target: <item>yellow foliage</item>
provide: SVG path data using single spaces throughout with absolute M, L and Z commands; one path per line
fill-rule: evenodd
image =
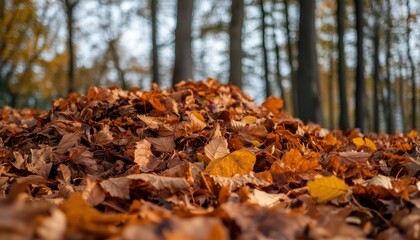
M 331 176 L 318 178 L 314 180 L 307 183 L 309 193 L 312 197 L 316 198 L 319 203 L 325 203 L 343 195 L 347 192 L 348 188 L 347 184 L 342 180 L 333 175 Z

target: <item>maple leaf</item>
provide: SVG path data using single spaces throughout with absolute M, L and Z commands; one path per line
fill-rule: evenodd
M 204 172 L 211 175 L 217 175 L 227 177 L 231 177 L 236 174 L 246 174 L 250 172 L 253 168 L 256 161 L 256 157 L 253 153 L 246 149 L 241 149 L 231 153 L 225 157 L 220 159 L 212 160 L 207 167 Z
M 205 155 L 211 160 L 215 160 L 227 156 L 230 152 L 228 148 L 228 144 L 227 140 L 223 137 L 217 137 L 213 139 L 204 147 Z
M 343 195 L 347 192 L 348 188 L 347 184 L 342 180 L 333 175 L 331 176 L 318 178 L 314 180 L 307 183 L 308 189 L 311 196 L 316 198 L 319 203 L 325 203 Z

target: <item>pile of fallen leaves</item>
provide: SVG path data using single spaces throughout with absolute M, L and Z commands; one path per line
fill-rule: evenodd
M 337 238 L 420 239 L 420 146 L 420 138 L 414 130 L 405 135 L 363 134 L 355 129 L 344 131 L 330 131 L 312 123 L 305 125 L 299 120 L 288 115 L 283 111 L 283 100 L 271 96 L 259 107 L 235 86 L 220 85 L 213 79 L 202 82 L 184 82 L 171 89 L 161 91 L 156 87 L 151 91 L 90 88 L 85 96 L 73 94 L 66 99 L 55 100 L 48 112 L 3 108 L 0 112 L 0 239 L 104 239 L 326 239 Z

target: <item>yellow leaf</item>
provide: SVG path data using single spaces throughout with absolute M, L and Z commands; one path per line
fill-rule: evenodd
M 255 123 L 258 119 L 257 117 L 253 116 L 246 116 L 242 118 L 241 121 L 242 123 L 246 124 L 250 124 Z
M 359 149 L 364 146 L 365 147 L 369 148 L 372 151 L 376 151 L 377 149 L 375 143 L 371 140 L 367 138 L 363 139 L 364 138 L 353 138 L 352 141 L 356 146 L 358 150 Z
M 211 161 L 207 167 L 204 172 L 211 175 L 217 175 L 225 177 L 231 177 L 236 174 L 240 174 L 240 175 L 249 173 L 253 168 L 256 161 L 256 157 L 253 153 L 246 149 L 242 149 L 231 153 L 224 158 Z
M 348 187 L 346 183 L 342 180 L 333 175 L 334 176 L 324 177 L 318 178 L 314 180 L 307 183 L 309 193 L 312 197 L 316 198 L 319 203 L 325 203 L 340 196 L 344 195 L 347 191 Z
M 356 146 L 358 149 L 363 146 L 365 145 L 365 140 L 364 142 L 363 138 L 353 138 L 352 141 Z
M 214 160 L 218 159 L 223 158 L 229 154 L 230 152 L 228 148 L 228 143 L 226 139 L 224 137 L 220 136 L 211 140 L 204 148 L 205 154 L 209 159 Z
M 372 151 L 376 151 L 377 150 L 376 146 L 374 142 L 367 138 L 365 138 L 365 146 L 372 150 Z
M 197 156 L 198 161 L 202 162 L 206 165 L 208 165 L 209 164 L 211 160 L 204 154 L 200 153 L 196 153 L 196 158 Z

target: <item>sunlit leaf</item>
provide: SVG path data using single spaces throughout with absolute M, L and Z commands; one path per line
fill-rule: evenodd
M 270 96 L 262 105 L 274 114 L 278 114 L 283 107 L 283 99 Z
M 236 174 L 246 174 L 250 172 L 253 168 L 256 161 L 256 157 L 253 153 L 246 149 L 242 149 L 231 153 L 224 158 L 211 161 L 207 167 L 204 172 L 211 175 L 217 175 L 227 177 L 231 177 Z
M 309 192 L 312 197 L 316 198 L 319 203 L 325 203 L 343 195 L 347 192 L 348 188 L 347 184 L 342 180 L 333 175 L 331 176 L 318 178 L 314 180 L 307 183 L 308 188 Z
M 216 138 L 211 140 L 204 148 L 205 154 L 209 159 L 213 160 L 217 159 L 222 158 L 229 154 L 230 152 L 228 148 L 228 144 L 227 140 L 223 137 L 218 137 Z

